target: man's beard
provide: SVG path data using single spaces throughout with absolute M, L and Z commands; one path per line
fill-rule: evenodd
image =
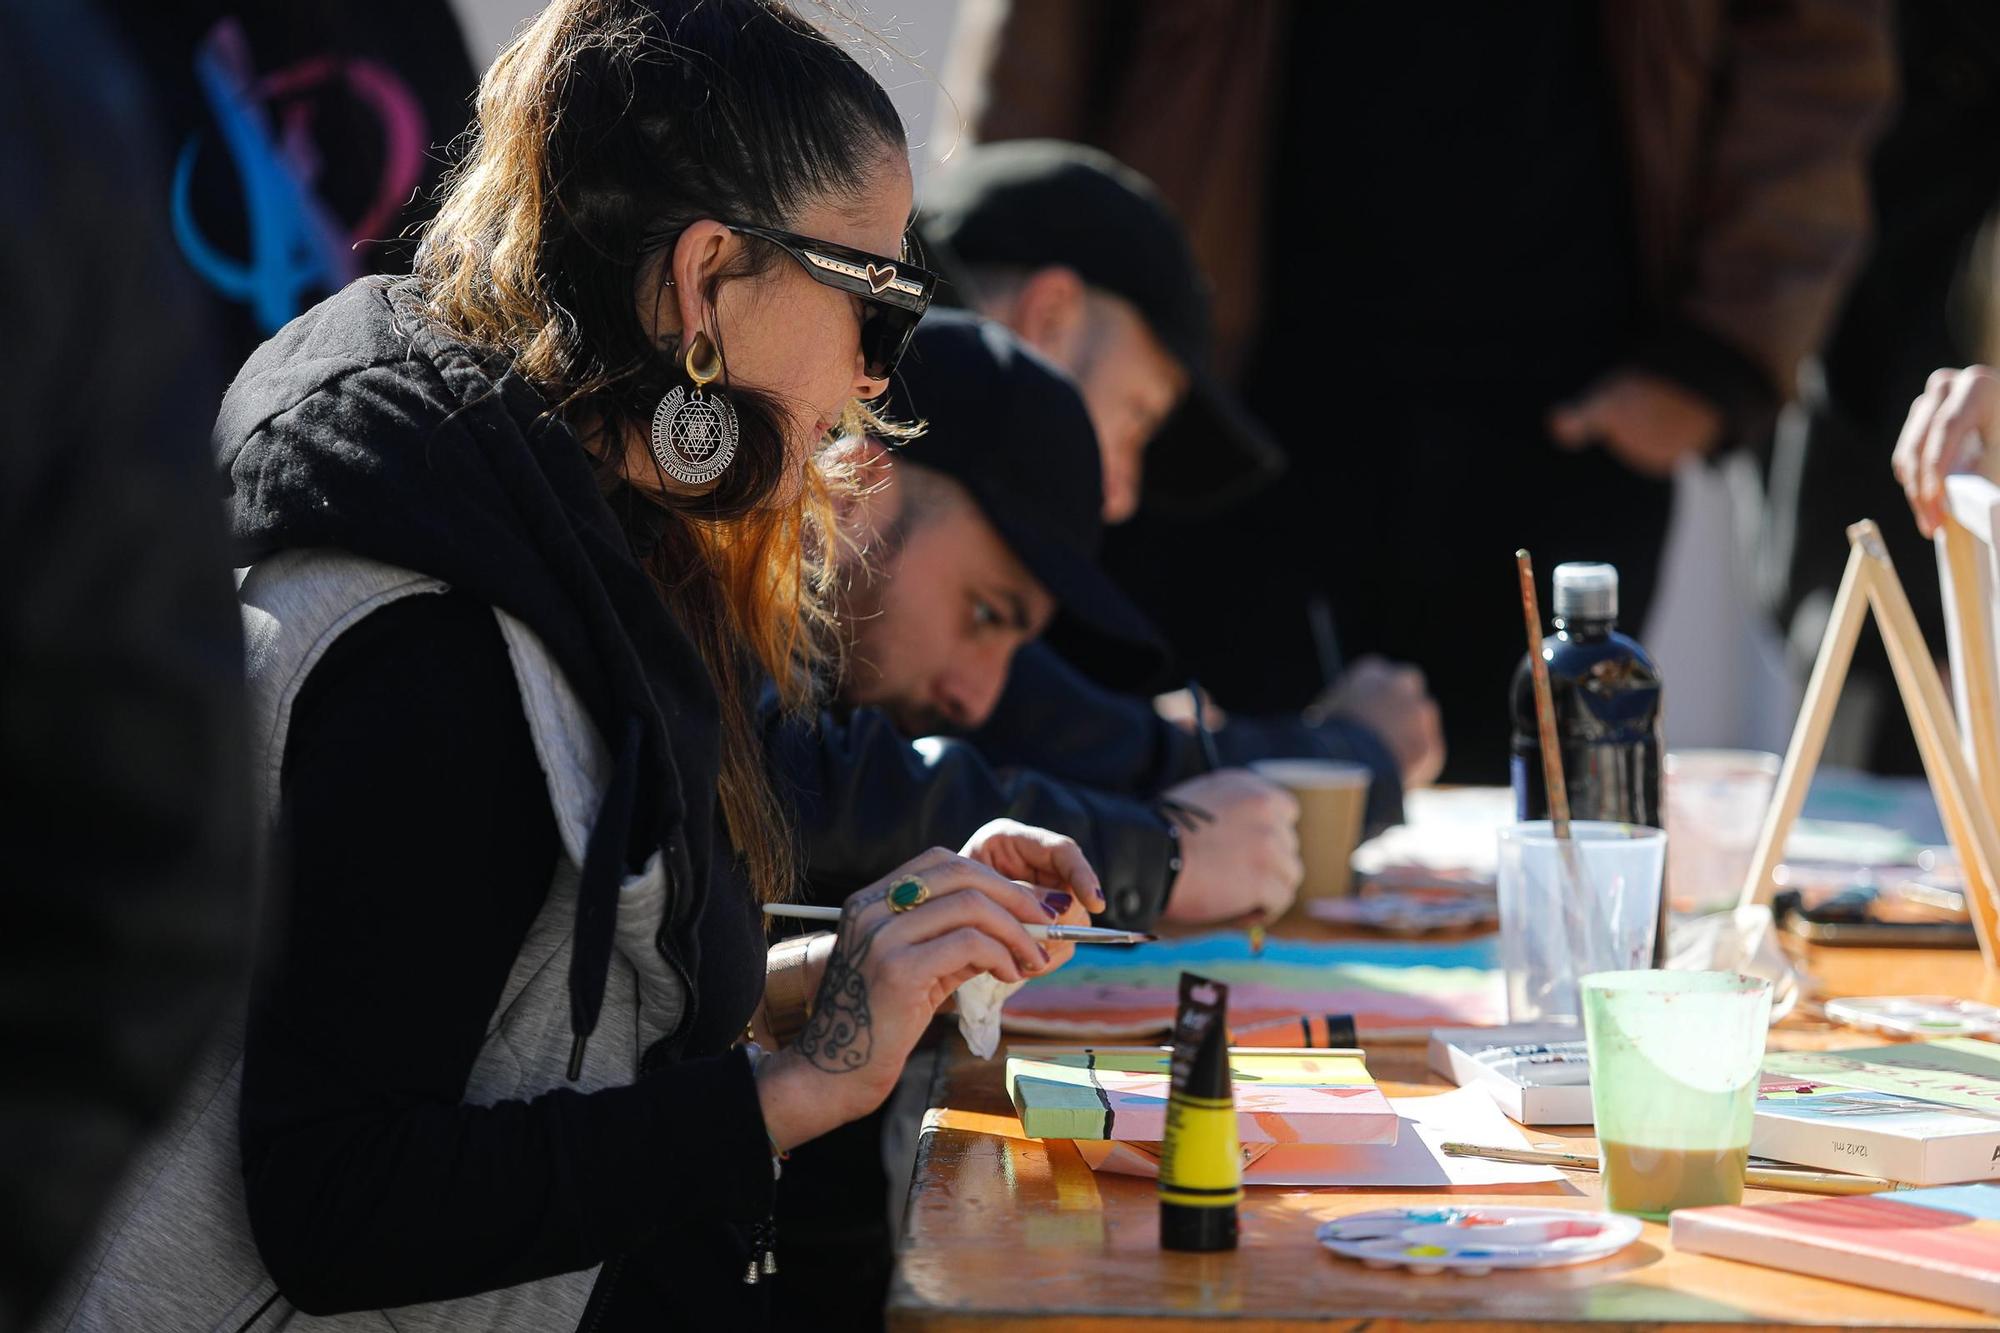
M 912 739 L 932 735 L 956 735 L 966 730 L 944 712 L 928 704 L 893 698 L 869 697 L 879 684 L 879 671 L 865 652 L 863 628 L 880 616 L 893 561 L 873 570 L 847 569 L 835 592 L 837 614 L 843 638 L 843 679 L 840 693 L 842 702 L 850 707 L 875 707 L 888 716 L 900 732 Z

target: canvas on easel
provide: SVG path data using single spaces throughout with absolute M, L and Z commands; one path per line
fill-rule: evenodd
M 1981 534 L 1954 519 L 1938 537 L 1953 637 L 1954 679 L 1965 681 L 1960 698 L 1967 731 L 1962 739 L 1941 679 L 1876 525 L 1867 519 L 1849 528 L 1850 553 L 1740 901 L 1745 905 L 1769 901 L 1775 872 L 1817 766 L 1864 618 L 1873 612 L 1948 837 L 1963 867 L 1968 908 L 1987 968 L 2000 971 L 2000 805 L 2000 739 L 1993 732 L 1996 689 L 1993 612 L 2000 574 L 1992 541 L 1994 505 L 1987 509 L 1984 565 L 1978 559 Z M 1984 645 L 1962 652 L 1961 638 Z M 2000 488 L 1990 498 L 2000 503 Z
M 1946 478 L 1947 518 L 1936 539 L 1956 711 L 1976 789 L 1994 826 L 2000 829 L 2000 644 L 1996 644 L 1996 608 L 2000 608 L 2000 548 L 1994 537 L 2000 526 L 2000 485 L 1982 475 L 1959 475 Z

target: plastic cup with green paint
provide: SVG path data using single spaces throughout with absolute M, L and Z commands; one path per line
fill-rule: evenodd
M 1609 1210 L 1658 1219 L 1681 1207 L 1741 1203 L 1754 1109 L 1769 1022 L 1771 986 L 1763 979 L 1725 972 L 1645 971 L 1591 973 L 1579 979 L 1605 1202 Z

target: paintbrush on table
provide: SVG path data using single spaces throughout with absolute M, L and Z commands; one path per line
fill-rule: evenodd
M 1802 1168 L 1751 1165 L 1745 1172 L 1745 1187 L 1804 1193 L 1836 1195 L 1860 1195 L 1914 1189 L 1915 1185 Z M 1440 1151 L 1449 1156 L 1595 1172 L 1600 1170 L 1600 1159 L 1590 1154 L 1493 1147 L 1454 1142 L 1440 1144 Z

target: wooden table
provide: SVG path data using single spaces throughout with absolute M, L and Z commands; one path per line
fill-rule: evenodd
M 1241 1249 L 1211 1256 L 1161 1251 L 1153 1181 L 1092 1173 L 1069 1142 L 1026 1139 L 1003 1089 L 1002 1062 L 977 1063 L 954 1041 L 941 1057 L 920 1145 L 888 1311 L 896 1330 L 1115 1329 L 1173 1330 L 1221 1319 L 1238 1329 L 1392 1329 L 1417 1325 L 1539 1330 L 1617 1324 L 1724 1330 L 1774 1325 L 1927 1328 L 2000 1327 L 1999 1322 L 1954 1307 L 1672 1250 L 1665 1226 L 1648 1223 L 1641 1241 L 1613 1259 L 1576 1268 L 1470 1278 L 1375 1271 L 1328 1255 L 1313 1238 L 1317 1223 L 1348 1213 L 1439 1199 L 1598 1208 L 1597 1176 L 1571 1172 L 1565 1181 L 1478 1191 L 1252 1188 L 1241 1210 Z M 1806 960 L 1822 995 L 1946 993 L 2000 1003 L 2000 990 L 1971 952 L 1819 949 Z M 1436 1092 L 1447 1085 L 1427 1072 L 1423 1047 L 1371 1048 L 1370 1067 L 1390 1095 Z M 1880 1038 L 1792 1021 L 1773 1036 L 1773 1046 L 1869 1045 Z M 1586 1136 L 1526 1128 L 1530 1143 L 1595 1144 Z M 1752 1190 L 1748 1202 L 1800 1197 Z

